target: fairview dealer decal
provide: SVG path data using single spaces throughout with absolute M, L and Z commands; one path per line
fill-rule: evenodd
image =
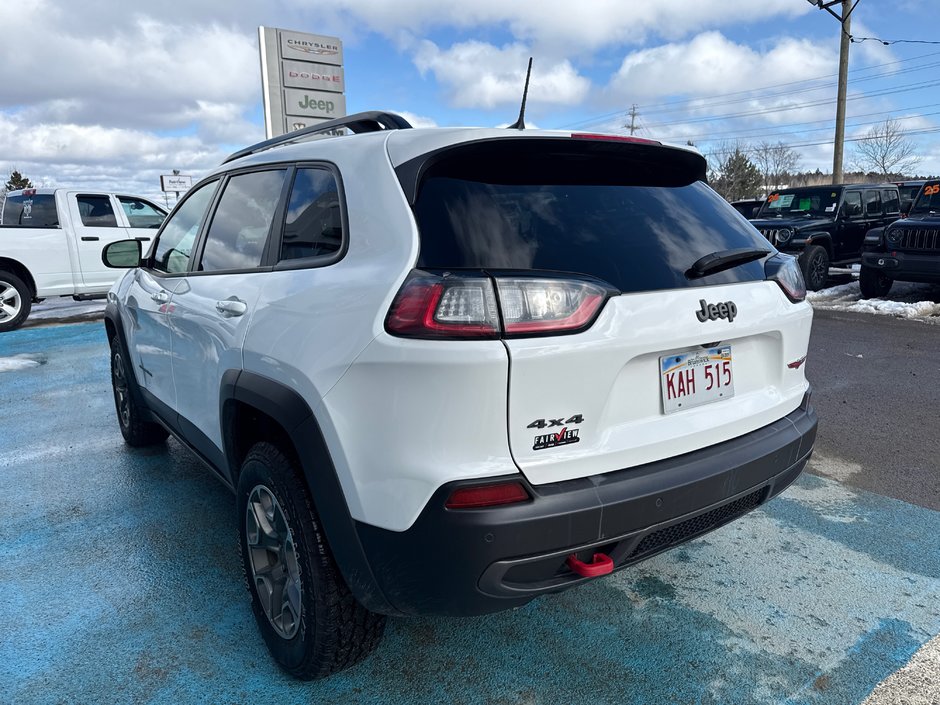
M 550 433 L 536 436 L 534 441 L 533 450 L 540 450 L 579 442 L 579 429 L 570 429 L 563 427 L 558 433 Z

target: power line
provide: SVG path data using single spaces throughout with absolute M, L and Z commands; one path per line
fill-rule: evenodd
M 933 127 L 931 128 L 921 128 L 905 131 L 899 131 L 897 134 L 904 137 L 936 133 L 940 132 L 940 127 Z M 792 149 L 796 149 L 804 147 L 834 145 L 834 140 L 809 142 L 786 145 Z M 858 142 L 884 138 L 880 136 L 865 136 L 854 138 L 846 138 L 844 142 Z M 719 155 L 732 154 L 736 150 L 732 148 L 707 153 L 713 155 Z M 756 153 L 760 148 L 753 148 L 736 149 L 742 153 Z
M 886 46 L 905 43 L 910 44 L 940 45 L 940 41 L 922 40 L 915 40 L 903 39 L 889 40 L 873 37 L 855 37 L 854 35 L 848 34 L 850 42 L 855 43 L 861 43 L 867 41 L 876 41 Z
M 642 110 L 648 112 L 653 109 L 668 106 L 677 106 L 698 101 L 708 101 L 716 99 L 746 94 L 752 94 L 771 89 L 819 81 L 837 76 L 837 74 L 829 74 L 821 76 L 774 84 L 756 88 L 694 98 L 637 106 Z M 881 68 L 940 55 L 940 52 L 931 52 L 917 56 L 850 70 L 853 75 Z M 590 117 L 577 121 L 561 125 L 560 128 L 570 127 L 599 122 L 606 118 L 623 114 L 625 110 L 619 109 L 612 112 Z M 911 67 L 911 70 L 915 70 L 926 67 Z M 892 75 L 889 71 L 886 75 Z M 906 68 L 903 72 L 907 72 Z
M 658 127 L 682 124 L 689 124 L 754 116 L 832 104 L 837 101 L 833 99 L 801 103 L 746 112 L 731 113 L 725 114 L 654 123 L 648 127 Z M 915 83 L 854 96 L 848 97 L 847 101 L 866 99 L 922 89 L 940 85 L 940 80 L 935 80 Z

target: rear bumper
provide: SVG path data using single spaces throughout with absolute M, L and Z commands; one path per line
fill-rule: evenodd
M 482 614 L 519 606 L 539 595 L 567 588 L 588 580 L 568 570 L 565 558 L 575 552 L 585 561 L 597 550 L 612 557 L 616 571 L 712 530 L 752 510 L 783 490 L 799 476 L 812 452 L 818 421 L 807 397 L 799 409 L 772 424 L 735 439 L 674 458 L 591 477 L 528 488 L 533 500 L 522 504 L 475 510 L 447 510 L 444 503 L 454 488 L 474 483 L 449 483 L 436 492 L 412 527 L 403 532 L 393 532 L 358 522 L 359 537 L 382 592 L 400 615 L 461 615 Z
M 893 252 L 882 252 L 864 253 L 862 257 L 862 265 L 878 270 L 890 279 L 905 281 L 928 283 L 940 283 L 940 254 Z

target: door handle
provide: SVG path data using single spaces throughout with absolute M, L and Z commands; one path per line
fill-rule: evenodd
M 224 317 L 234 317 L 243 315 L 247 310 L 247 304 L 235 297 L 225 300 L 216 301 L 216 310 Z
M 81 236 L 81 240 L 84 241 L 88 242 L 93 241 L 99 241 L 99 237 L 95 236 Z
M 164 304 L 168 302 L 170 298 L 169 293 L 163 290 L 159 290 L 151 294 L 151 299 L 155 302 L 160 304 Z

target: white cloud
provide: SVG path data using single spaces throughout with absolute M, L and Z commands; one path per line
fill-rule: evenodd
M 472 41 L 456 44 L 444 51 L 431 41 L 425 40 L 418 46 L 414 61 L 422 75 L 433 73 L 436 81 L 448 87 L 451 105 L 463 108 L 492 108 L 500 105 L 521 103 L 529 52 L 526 47 L 518 43 L 499 48 L 487 43 Z M 563 60 L 546 65 L 534 66 L 529 91 L 529 101 L 542 104 L 573 105 L 583 100 L 591 86 L 589 80 L 580 75 L 568 60 Z
M 540 52 L 554 45 L 567 53 L 577 53 L 621 42 L 639 42 L 651 35 L 673 39 L 704 29 L 776 17 L 791 18 L 813 11 L 812 5 L 794 0 L 696 0 L 632 0 L 596 0 L 578 5 L 566 0 L 475 0 L 471 2 L 450 3 L 439 0 L 400 0 L 392 4 L 386 0 L 336 0 L 322 11 L 336 25 L 344 14 L 352 15 L 362 25 L 388 36 L 394 36 L 402 30 L 417 32 L 440 26 L 463 28 L 506 27 L 517 38 L 534 44 Z

